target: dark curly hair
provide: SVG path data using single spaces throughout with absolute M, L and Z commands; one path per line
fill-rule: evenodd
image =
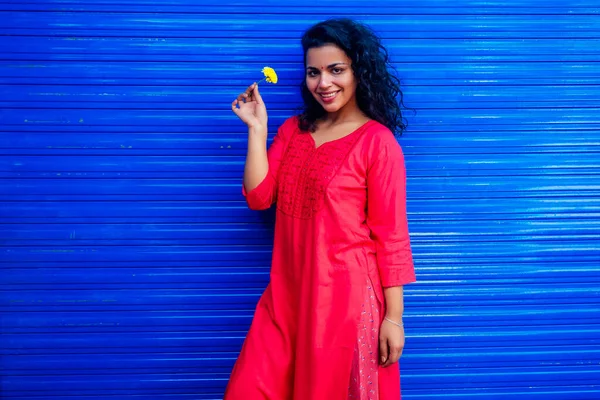
M 358 106 L 368 117 L 377 121 L 384 125 L 397 135 L 401 135 L 406 127 L 401 109 L 404 105 L 399 79 L 394 75 L 395 69 L 390 65 L 388 52 L 382 44 L 380 38 L 366 25 L 350 19 L 331 19 L 318 23 L 307 30 L 303 35 L 301 41 L 304 53 L 304 63 L 306 68 L 306 56 L 309 49 L 332 44 L 343 50 L 352 62 L 352 69 L 357 82 L 356 97 Z M 299 126 L 301 130 L 314 132 L 316 128 L 316 121 L 325 115 L 326 111 L 314 98 L 308 89 L 304 78 L 301 86 L 301 90 L 304 106 L 299 119 Z

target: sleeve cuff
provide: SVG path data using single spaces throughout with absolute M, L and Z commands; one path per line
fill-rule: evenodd
M 270 207 L 272 203 L 271 198 L 272 187 L 274 184 L 273 179 L 270 173 L 268 173 L 261 183 L 256 187 L 248 192 L 242 183 L 242 193 L 246 200 L 249 207 L 254 210 L 262 210 L 266 209 Z
M 380 273 L 381 281 L 383 288 L 398 286 L 402 286 L 411 283 L 416 282 L 416 277 L 414 268 L 412 264 L 411 264 L 401 267 L 396 267 L 380 268 Z

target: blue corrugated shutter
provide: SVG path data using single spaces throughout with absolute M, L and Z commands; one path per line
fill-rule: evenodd
M 268 279 L 273 214 L 247 211 L 240 189 L 246 142 L 243 126 L 228 109 L 233 96 L 259 76 L 264 64 L 277 68 L 281 84 L 265 86 L 262 92 L 270 110 L 271 132 L 299 105 L 297 85 L 302 78 L 299 35 L 310 24 L 333 15 L 353 16 L 371 24 L 383 36 L 403 80 L 407 105 L 417 109 L 417 115 L 408 114 L 409 129 L 401 140 L 407 161 L 410 228 L 419 282 L 405 289 L 407 345 L 401 362 L 403 394 L 406 399 L 600 399 L 600 8 L 597 0 L 557 1 L 426 0 L 419 2 L 320 1 L 306 5 L 299 0 L 214 2 L 183 0 L 33 0 L 0 2 L 0 109 L 1 371 L 1 399 L 219 399 L 252 317 L 254 306 Z

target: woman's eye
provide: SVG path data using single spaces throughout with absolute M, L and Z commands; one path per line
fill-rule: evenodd
M 332 70 L 334 74 L 341 74 L 339 73 L 343 72 L 343 70 L 339 68 L 335 68 Z
M 312 77 L 316 76 L 316 72 L 314 71 L 308 71 L 307 75 L 310 77 Z

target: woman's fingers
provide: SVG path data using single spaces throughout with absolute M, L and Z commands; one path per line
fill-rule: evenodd
M 239 108 L 237 107 L 238 101 L 237 99 L 232 102 L 232 109 L 237 115 Z
M 401 352 L 399 348 L 395 346 L 389 346 L 390 352 L 390 354 L 385 366 L 389 366 L 395 363 L 399 360 Z
M 243 92 L 237 97 L 238 102 L 242 103 L 243 102 L 244 103 L 249 100 L 252 101 L 253 92 L 255 84 L 252 84 Z
M 380 360 L 381 364 L 385 366 L 388 360 L 389 353 L 387 340 L 384 338 L 380 338 L 379 343 L 379 348 Z
M 387 353 L 387 357 L 383 365 L 384 368 L 389 366 L 393 364 L 395 362 L 394 359 L 394 352 L 393 348 L 388 344 L 390 343 L 386 343 Z
M 254 88 L 252 93 L 253 93 L 254 100 L 259 104 L 261 104 L 263 103 L 261 95 L 260 95 L 258 86 L 255 82 L 255 84 L 253 84 Z
M 240 102 L 245 101 L 245 99 L 249 97 L 250 89 L 250 87 L 248 87 L 244 92 L 240 93 L 240 94 L 237 99 Z
M 379 344 L 380 364 L 384 367 L 388 367 L 396 363 L 400 358 L 403 350 L 403 346 L 400 341 L 397 340 L 397 338 L 391 337 L 387 334 L 384 330 L 379 340 Z
M 262 99 L 258 90 L 257 83 L 255 82 L 247 88 L 244 92 L 240 93 L 237 97 L 232 103 L 232 109 L 236 115 L 242 117 L 240 113 L 247 109 L 243 106 L 248 102 L 252 102 L 258 104 L 262 102 Z M 254 110 L 254 108 L 251 109 Z
M 253 95 L 253 92 L 256 86 L 256 83 L 251 84 L 246 90 L 238 95 L 237 100 L 240 103 L 244 103 L 249 100 L 254 100 L 252 99 Z

